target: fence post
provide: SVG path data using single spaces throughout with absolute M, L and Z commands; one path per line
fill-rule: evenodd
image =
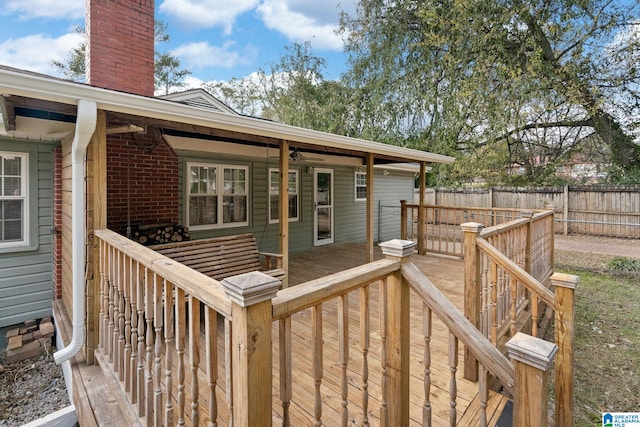
M 555 344 L 543 340 L 523 333 L 517 332 L 505 345 L 514 364 L 514 393 L 513 400 L 514 404 L 513 421 L 513 426 L 541 427 L 549 425 L 548 418 L 549 372 L 558 348 Z
M 387 373 L 387 389 L 382 391 L 387 397 L 387 416 L 381 416 L 381 426 L 405 426 L 409 424 L 409 375 L 410 331 L 409 327 L 410 313 L 410 289 L 408 284 L 402 277 L 399 270 L 387 278 L 384 290 L 387 303 L 386 332 L 387 336 L 384 358 L 386 365 L 384 369 Z M 410 261 L 410 255 L 414 253 L 416 244 L 412 241 L 394 239 L 380 244 L 382 251 L 386 258 L 399 259 L 404 263 Z
M 231 341 L 233 344 L 231 349 L 232 365 L 233 415 L 234 425 L 239 427 L 272 426 L 272 344 L 271 340 L 272 322 L 272 300 L 281 285 L 280 281 L 260 272 L 251 272 L 227 278 L 222 281 L 223 288 L 232 303 Z
M 408 216 L 407 207 L 407 202 L 406 200 L 402 200 L 400 201 L 401 209 L 401 239 L 403 240 L 407 240 L 407 220 Z M 380 235 L 379 238 L 380 240 Z
M 480 254 L 476 244 L 477 238 L 484 226 L 480 223 L 470 222 L 461 224 L 461 228 L 464 234 L 463 241 L 464 271 L 464 315 L 480 331 L 481 289 L 482 285 L 481 280 Z M 478 364 L 477 360 L 470 350 L 465 347 L 464 352 L 464 377 L 469 380 L 474 381 L 478 381 Z
M 573 376 L 574 356 L 575 321 L 575 290 L 579 280 L 579 276 L 559 273 L 554 273 L 551 277 L 552 284 L 555 288 L 556 301 L 555 316 L 555 341 L 559 348 L 555 371 L 555 421 L 557 427 L 573 426 L 574 398 L 574 380 Z

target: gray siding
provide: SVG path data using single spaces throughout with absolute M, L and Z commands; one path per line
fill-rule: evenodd
M 249 200 L 250 206 L 250 219 L 248 227 L 240 227 L 198 231 L 190 231 L 194 239 L 244 233 L 254 233 L 261 251 L 276 251 L 279 233 L 278 224 L 268 224 L 268 168 L 277 168 L 278 164 L 276 160 L 239 159 L 234 157 L 208 154 L 178 153 L 180 157 L 179 168 L 179 221 L 184 224 L 185 184 L 185 170 L 187 162 L 206 162 L 249 166 L 251 187 Z M 366 201 L 355 201 L 355 169 L 351 167 L 320 164 L 315 166 L 334 170 L 335 216 L 335 242 L 366 242 Z M 381 170 L 376 170 L 374 180 L 374 239 L 378 240 L 378 216 L 379 204 L 397 206 L 397 220 L 383 215 L 383 236 L 385 240 L 400 237 L 400 221 L 399 208 L 401 199 L 411 200 L 414 184 L 413 174 L 391 171 L 386 177 Z M 300 220 L 289 224 L 289 242 L 290 252 L 299 252 L 313 247 L 313 172 L 309 171 L 306 165 L 294 165 L 290 168 L 299 170 L 300 186 Z M 392 237 L 388 237 L 391 230 L 397 230 Z
M 52 283 L 52 240 L 51 236 L 52 222 L 52 155 L 53 145 L 45 143 L 21 142 L 0 139 L 0 151 L 29 152 L 29 177 L 30 231 L 31 238 L 29 248 L 12 249 L 7 248 L 0 251 L 0 327 L 17 324 L 25 321 L 51 315 L 53 294 Z

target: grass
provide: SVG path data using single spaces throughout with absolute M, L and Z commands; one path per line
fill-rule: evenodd
M 580 276 L 576 297 L 575 395 L 575 427 L 600 425 L 602 412 L 610 411 L 621 412 L 636 412 L 640 410 L 640 327 L 640 284 L 637 279 L 627 276 L 575 270 L 562 271 Z

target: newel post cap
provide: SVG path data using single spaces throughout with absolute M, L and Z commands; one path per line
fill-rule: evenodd
M 484 225 L 480 223 L 474 222 L 468 222 L 460 225 L 461 228 L 463 232 L 468 232 L 479 233 L 484 227 Z
M 579 280 L 579 276 L 569 274 L 561 273 L 554 273 L 550 278 L 553 286 L 566 288 L 575 290 L 577 286 Z
M 393 239 L 379 244 L 381 248 L 382 252 L 385 256 L 402 257 L 406 257 L 412 255 L 415 251 L 416 244 L 414 241 L 397 239 Z
M 232 301 L 243 307 L 247 307 L 262 302 L 272 299 L 276 294 L 282 285 L 281 281 L 261 272 L 256 271 L 242 274 L 223 279 L 221 283 L 226 294 Z
M 542 371 L 548 371 L 553 363 L 556 354 L 559 348 L 556 344 L 519 332 L 518 332 L 505 344 L 511 359 L 516 360 L 525 364 L 536 368 Z

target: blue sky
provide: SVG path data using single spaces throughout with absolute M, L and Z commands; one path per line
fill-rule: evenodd
M 342 40 L 334 32 L 338 24 L 340 10 L 354 12 L 356 0 L 156 0 L 156 18 L 168 23 L 170 42 L 158 45 L 160 51 L 169 51 L 179 58 L 183 67 L 192 71 L 191 85 L 198 86 L 200 81 L 217 81 L 246 76 L 260 68 L 268 70 L 270 62 L 277 61 L 284 52 L 284 47 L 294 42 L 310 41 L 315 54 L 327 60 L 326 78 L 338 78 L 345 66 Z M 50 62 L 55 59 L 63 61 L 72 48 L 78 45 L 81 39 L 74 31 L 75 26 L 84 26 L 85 0 L 4 0 L 0 12 L 0 64 L 52 75 L 57 75 Z

